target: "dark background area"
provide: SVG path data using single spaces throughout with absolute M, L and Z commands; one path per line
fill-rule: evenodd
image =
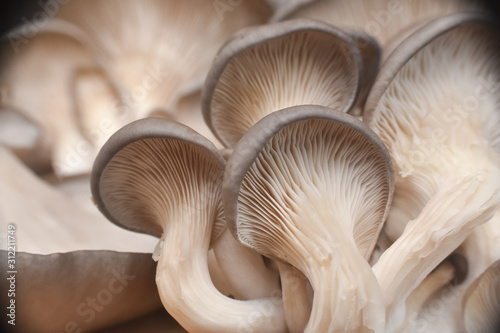
M 0 0 L 0 36 L 2 36 L 9 30 L 23 22 L 23 17 L 31 19 L 35 13 L 41 9 L 43 4 L 49 1 L 65 3 L 73 0 L 4 0 Z M 497 18 L 500 18 L 500 0 L 476 0 L 485 4 L 486 4 L 492 12 L 496 14 Z M 177 0 L 180 1 L 190 1 L 188 0 Z

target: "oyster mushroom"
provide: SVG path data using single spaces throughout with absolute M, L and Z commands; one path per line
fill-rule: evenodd
M 382 255 L 373 269 L 379 281 L 387 308 L 388 330 L 393 330 L 405 316 L 404 302 L 406 298 L 427 275 L 446 257 L 461 244 L 474 228 L 489 220 L 499 207 L 500 197 L 499 113 L 500 97 L 481 84 L 486 79 L 497 81 L 500 65 L 498 37 L 489 20 L 480 14 L 465 13 L 451 15 L 434 21 L 423 27 L 398 46 L 383 66 L 366 103 L 365 118 L 371 128 L 379 135 L 390 151 L 396 170 L 396 192 L 386 225 L 386 232 L 395 241 Z
M 113 222 L 128 229 L 162 236 L 158 249 L 159 257 L 156 280 L 161 299 L 168 312 L 188 331 L 209 332 L 233 332 L 244 329 L 261 332 L 283 332 L 286 326 L 281 301 L 273 299 L 234 300 L 223 295 L 214 287 L 209 274 L 207 259 L 210 244 L 215 241 L 225 227 L 220 199 L 220 185 L 225 162 L 211 142 L 186 126 L 158 118 L 148 118 L 128 125 L 113 135 L 100 152 L 94 166 L 91 183 L 93 196 L 99 209 Z
M 91 143 L 80 131 L 77 114 L 73 105 L 71 88 L 74 72 L 82 68 L 92 68 L 97 65 L 81 43 L 70 35 L 62 33 L 50 25 L 43 29 L 27 43 L 17 50 L 8 43 L 8 39 L 2 40 L 1 51 L 4 62 L 0 69 L 0 86 L 6 86 L 6 97 L 1 102 L 2 110 L 16 110 L 32 121 L 39 128 L 41 136 L 38 144 L 41 149 L 49 151 L 50 155 L 51 166 L 58 175 L 62 176 L 78 174 L 90 170 L 92 161 L 96 152 Z
M 120 1 L 112 0 L 92 0 L 88 1 L 74 0 L 61 7 L 57 15 L 58 19 L 65 20 L 79 27 L 88 37 L 91 43 L 89 47 L 99 63 L 105 68 L 110 79 L 117 86 L 121 99 L 117 108 L 122 109 L 125 118 L 133 120 L 145 117 L 152 111 L 158 109 L 173 113 L 180 97 L 200 88 L 214 55 L 230 34 L 246 26 L 265 23 L 271 15 L 271 8 L 262 0 L 244 0 L 230 5 L 225 9 L 219 10 L 216 2 L 209 0 L 181 1 L 171 0 Z
M 291 106 L 309 104 L 321 105 L 347 112 L 352 106 L 356 98 L 361 74 L 360 69 L 361 58 L 352 38 L 336 28 L 318 22 L 306 20 L 293 20 L 244 30 L 229 40 L 219 52 L 207 77 L 203 90 L 202 112 L 207 124 L 218 139 L 227 147 L 233 147 L 242 136 L 259 120 L 270 113 Z
M 374 246 L 391 200 L 393 185 L 392 168 L 389 155 L 382 143 L 368 127 L 352 116 L 325 107 L 309 105 L 293 107 L 271 113 L 260 121 L 238 142 L 227 164 L 223 185 L 223 204 L 227 221 L 236 237 L 244 244 L 273 259 L 288 263 L 302 271 L 311 283 L 314 293 L 311 315 L 305 332 L 353 332 L 361 330 L 384 331 L 385 310 L 376 280 L 367 261 Z

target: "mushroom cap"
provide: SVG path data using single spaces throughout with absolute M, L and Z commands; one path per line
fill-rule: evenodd
M 96 158 L 91 178 L 91 189 L 94 200 L 99 210 L 112 222 L 126 229 L 149 234 L 160 237 L 167 221 L 158 220 L 166 210 L 182 209 L 182 205 L 191 203 L 193 209 L 208 209 L 188 200 L 194 200 L 191 195 L 208 196 L 199 200 L 216 200 L 217 194 L 211 193 L 201 193 L 202 190 L 189 182 L 200 184 L 203 177 L 213 177 L 207 181 L 221 182 L 225 161 L 211 142 L 187 126 L 161 118 L 145 118 L 127 125 L 114 134 L 105 144 Z M 218 236 L 226 226 L 217 219 L 211 236 Z M 179 200 L 172 203 L 168 200 Z
M 416 217 L 440 183 L 461 173 L 466 175 L 481 169 L 493 167 L 496 158 L 492 154 L 500 152 L 500 133 L 499 129 L 500 115 L 496 111 L 500 105 L 500 100 L 494 91 L 484 92 L 492 87 L 484 86 L 482 82 L 497 81 L 500 73 L 494 69 L 500 66 L 500 45 L 494 31 L 491 18 L 485 14 L 469 12 L 449 15 L 431 22 L 414 33 L 397 47 L 383 65 L 368 97 L 365 107 L 364 120 L 381 138 L 391 152 L 399 184 L 386 225 L 389 236 L 393 240 L 401 234 L 406 222 Z M 484 146 L 485 141 L 490 148 L 488 152 L 473 147 Z M 456 165 L 459 160 L 468 162 Z M 445 170 L 457 170 L 453 174 Z
M 289 232 L 281 227 L 278 220 L 294 214 L 293 209 L 300 206 L 300 198 L 310 187 L 312 191 L 338 191 L 333 194 L 334 201 L 345 200 L 348 212 L 338 212 L 339 216 L 346 218 L 353 233 L 355 242 L 363 256 L 369 257 L 381 228 L 391 201 L 394 184 L 394 179 L 390 157 L 382 142 L 367 126 L 357 119 L 342 112 L 319 106 L 303 105 L 277 111 L 265 117 L 249 130 L 236 146 L 227 164 L 224 177 L 222 198 L 227 223 L 235 236 L 245 244 L 274 259 L 283 260 L 282 256 L 269 249 L 285 242 L 280 234 Z M 250 194 L 255 196 L 259 203 L 250 208 L 242 204 L 242 187 L 253 181 L 255 192 Z M 336 164 L 346 163 L 345 168 L 339 169 Z M 339 191 L 344 191 L 340 196 L 334 197 Z M 248 223 L 248 219 L 253 219 L 251 227 Z M 335 205 L 335 202 L 329 202 L 328 205 Z M 364 164 L 372 167 L 363 168 Z M 272 237 L 274 241 L 269 243 Z
M 399 71 L 420 51 L 440 36 L 462 26 L 479 23 L 480 24 L 493 24 L 494 22 L 492 17 L 484 13 L 474 12 L 465 12 L 450 15 L 434 20 L 420 28 L 399 44 L 391 55 L 383 64 L 368 97 L 365 108 L 364 117 L 364 121 L 370 125 L 373 121 L 374 113 L 381 99 L 388 89 Z
M 298 19 L 245 29 L 235 35 L 224 45 L 215 58 L 204 85 L 202 95 L 202 110 L 205 121 L 218 139 L 226 146 L 234 146 L 247 130 L 261 118 L 274 111 L 291 106 L 309 104 L 323 105 L 346 112 L 351 108 L 358 94 L 361 77 L 361 57 L 354 41 L 349 35 L 334 27 L 317 21 Z
M 89 172 L 95 155 L 94 148 L 81 130 L 72 95 L 72 83 L 74 79 L 73 73 L 79 69 L 97 67 L 95 63 L 82 42 L 72 33 L 67 32 L 57 21 L 45 25 L 26 43 L 27 39 L 22 39 L 24 29 L 33 28 L 29 24 L 23 25 L 12 32 L 13 41 L 19 39 L 25 42 L 20 44 L 11 43 L 9 38 L 0 39 L 0 57 L 4 61 L 0 69 L 0 87 L 6 87 L 6 94 L 1 103 L 15 109 L 34 122 L 40 129 L 40 137 L 39 144 L 48 151 L 54 171 L 60 176 L 65 176 Z M 85 153 L 79 153 L 74 159 L 75 151 L 84 146 Z M 50 80 L 45 79 L 50 76 Z
M 57 14 L 58 18 L 73 23 L 88 35 L 93 42 L 92 49 L 96 57 L 123 94 L 134 99 L 138 96 L 137 101 L 128 104 L 136 120 L 154 108 L 173 110 L 180 97 L 200 88 L 214 56 L 219 48 L 232 33 L 244 27 L 264 23 L 271 17 L 271 8 L 262 0 L 244 0 L 229 3 L 222 1 L 198 0 L 185 1 L 169 0 L 145 0 L 141 1 L 129 0 L 74 0 L 61 7 Z
M 498 81 L 500 64 L 500 39 L 486 15 L 472 13 L 459 13 L 437 19 L 419 29 L 397 47 L 383 65 L 366 104 L 365 120 L 386 145 L 391 154 L 396 172 L 396 190 L 384 230 L 394 242 L 383 254 L 372 268 L 379 282 L 386 305 L 388 330 L 392 330 L 400 324 L 405 310 L 403 303 L 409 295 L 437 265 L 461 244 L 474 228 L 490 219 L 499 206 L 500 174 L 500 155 L 498 149 L 500 138 L 499 96 L 488 83 Z

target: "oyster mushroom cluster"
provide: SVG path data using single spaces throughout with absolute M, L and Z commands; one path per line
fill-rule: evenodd
M 8 245 L 1 249 L 3 303 L 8 317 L 1 323 L 7 332 L 461 332 L 500 333 L 500 24 L 482 2 L 462 0 L 395 1 L 391 0 L 182 0 L 75 0 L 40 3 L 38 12 L 5 35 L 0 44 L 0 232 Z

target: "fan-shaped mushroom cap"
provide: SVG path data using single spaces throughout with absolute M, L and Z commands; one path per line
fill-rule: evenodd
M 271 8 L 262 0 L 245 0 L 229 3 L 223 1 L 201 0 L 182 1 L 172 0 L 145 0 L 141 1 L 129 0 L 92 0 L 88 1 L 74 0 L 61 7 L 57 17 L 69 21 L 82 29 L 93 43 L 91 47 L 99 61 L 107 70 L 111 80 L 118 85 L 121 95 L 127 97 L 123 102 L 127 112 L 133 113 L 133 119 L 144 118 L 152 109 L 175 110 L 178 100 L 181 96 L 201 87 L 204 78 L 217 51 L 230 34 L 244 27 L 264 23 L 268 20 L 271 14 Z
M 306 331 L 349 331 L 365 326 L 377 331 L 383 329 L 384 311 L 370 267 L 364 257 L 369 257 L 383 222 L 391 200 L 393 185 L 392 167 L 388 153 L 376 135 L 357 119 L 344 113 L 320 106 L 297 106 L 274 112 L 257 123 L 237 144 L 228 162 L 223 182 L 223 203 L 228 224 L 240 241 L 268 257 L 287 262 L 301 270 L 311 282 L 315 293 L 312 314 Z
M 481 274 L 467 290 L 462 303 L 463 311 L 464 328 L 466 332 L 483 333 L 496 332 L 500 332 L 500 320 L 499 316 L 500 310 L 500 259 L 493 264 L 482 274 Z
M 250 177 L 257 177 L 252 181 L 263 181 L 256 175 L 268 174 L 269 182 L 272 176 L 278 178 L 272 184 L 282 186 L 282 191 L 273 194 L 280 195 L 280 200 L 293 200 L 295 191 L 303 192 L 309 186 L 318 187 L 327 192 L 344 194 L 338 195 L 329 194 L 324 200 L 341 200 L 349 206 L 354 218 L 352 227 L 359 250 L 365 257 L 369 257 L 374 246 L 392 197 L 393 183 L 392 165 L 387 151 L 376 135 L 360 122 L 352 117 L 325 107 L 309 105 L 288 108 L 256 124 L 245 136 L 246 140 L 236 146 L 230 158 L 225 175 L 223 191 L 223 199 L 228 225 L 241 241 L 244 233 L 238 231 L 246 225 L 238 215 L 243 213 L 240 209 L 242 197 L 241 186 L 246 185 L 249 192 L 256 184 L 252 185 Z M 375 197 L 366 198 L 366 210 L 363 211 L 353 204 L 361 204 L 358 198 L 371 189 Z M 259 205 L 260 209 L 271 208 L 281 210 L 291 205 L 282 201 L 284 208 L 280 208 L 279 202 L 270 202 L 265 205 Z M 378 166 L 377 170 L 362 174 L 357 168 L 364 167 L 369 170 L 370 162 Z M 272 195 L 267 187 L 255 188 L 253 194 L 260 192 L 267 195 Z M 354 160 L 342 161 L 343 154 Z M 360 184 L 368 186 L 360 190 L 355 186 Z M 372 205 L 379 202 L 378 210 L 373 210 Z M 245 211 L 244 216 L 251 220 L 250 212 Z M 379 179 L 370 178 L 378 173 Z M 269 253 L 265 254 L 271 257 L 279 258 Z M 293 159 L 289 159 L 289 155 L 294 154 Z
M 472 162 L 476 164 L 476 170 L 483 168 L 484 164 L 492 165 L 484 159 L 495 158 L 495 151 L 500 152 L 500 132 L 495 124 L 500 121 L 500 114 L 495 112 L 500 104 L 499 95 L 494 93 L 496 88 L 492 83 L 498 74 L 500 45 L 495 46 L 494 32 L 487 26 L 488 18 L 483 15 L 467 13 L 451 15 L 435 21 L 423 28 L 402 44 L 385 63 L 370 94 L 366 106 L 364 119 L 386 144 L 395 163 L 398 188 L 385 228 L 392 240 L 397 238 L 408 221 L 416 218 L 435 190 L 437 184 L 432 181 L 425 182 L 417 173 L 423 173 L 435 179 L 440 174 L 443 179 L 455 177 L 456 173 L 449 173 L 450 168 L 455 170 L 458 153 L 452 146 L 467 146 L 466 134 L 470 144 L 487 139 L 492 154 L 474 158 L 466 157 L 469 163 L 461 164 L 457 171 L 469 173 Z M 485 150 L 470 150 L 471 154 L 477 152 L 481 154 Z
M 368 98 L 365 110 L 365 119 L 386 145 L 391 153 L 396 173 L 396 191 L 385 229 L 390 237 L 397 240 L 381 257 L 374 269 L 382 289 L 388 309 L 388 317 L 399 321 L 403 316 L 395 315 L 395 311 L 404 311 L 404 306 L 398 306 L 432 269 L 462 243 L 475 227 L 489 220 L 499 206 L 500 194 L 500 116 L 499 112 L 500 99 L 495 87 L 487 82 L 498 82 L 500 63 L 500 39 L 485 16 L 472 13 L 451 15 L 434 21 L 423 27 L 398 46 L 384 64 Z
M 160 218 L 165 214 L 169 214 L 183 208 L 184 200 L 195 200 L 189 196 L 196 196 L 200 189 L 197 185 L 197 170 L 202 174 L 213 172 L 209 177 L 214 184 L 222 174 L 225 162 L 216 149 L 209 141 L 186 126 L 159 118 L 147 118 L 128 125 L 113 135 L 101 150 L 95 162 L 91 182 L 93 196 L 99 210 L 112 222 L 130 230 L 147 233 L 159 237 L 173 220 Z M 216 203 L 218 196 L 214 194 L 210 204 Z M 210 200 L 210 194 L 199 192 L 204 197 Z M 193 209 L 206 210 L 204 207 L 192 206 Z M 123 193 L 131 193 L 125 197 Z M 221 226 L 220 232 L 225 227 Z
M 92 190 L 97 206 L 111 221 L 128 229 L 159 236 L 163 234 L 158 250 L 157 284 L 163 304 L 169 313 L 184 327 L 190 331 L 219 332 L 233 332 L 243 327 L 261 332 L 284 331 L 285 323 L 281 303 L 268 299 L 239 301 L 228 298 L 218 292 L 210 279 L 207 261 L 210 242 L 215 240 L 226 226 L 223 219 L 220 188 L 225 162 L 212 143 L 186 126 L 160 118 L 148 118 L 131 123 L 115 133 L 103 147 L 96 160 L 91 180 Z M 256 323 L 251 320 L 257 318 Z
M 227 42 L 217 55 L 204 85 L 202 107 L 205 120 L 219 140 L 226 146 L 233 146 L 260 119 L 270 113 L 291 106 L 309 104 L 322 105 L 346 112 L 351 108 L 358 94 L 361 71 L 361 59 L 355 43 L 351 37 L 334 27 L 310 20 L 295 20 L 243 30 Z

